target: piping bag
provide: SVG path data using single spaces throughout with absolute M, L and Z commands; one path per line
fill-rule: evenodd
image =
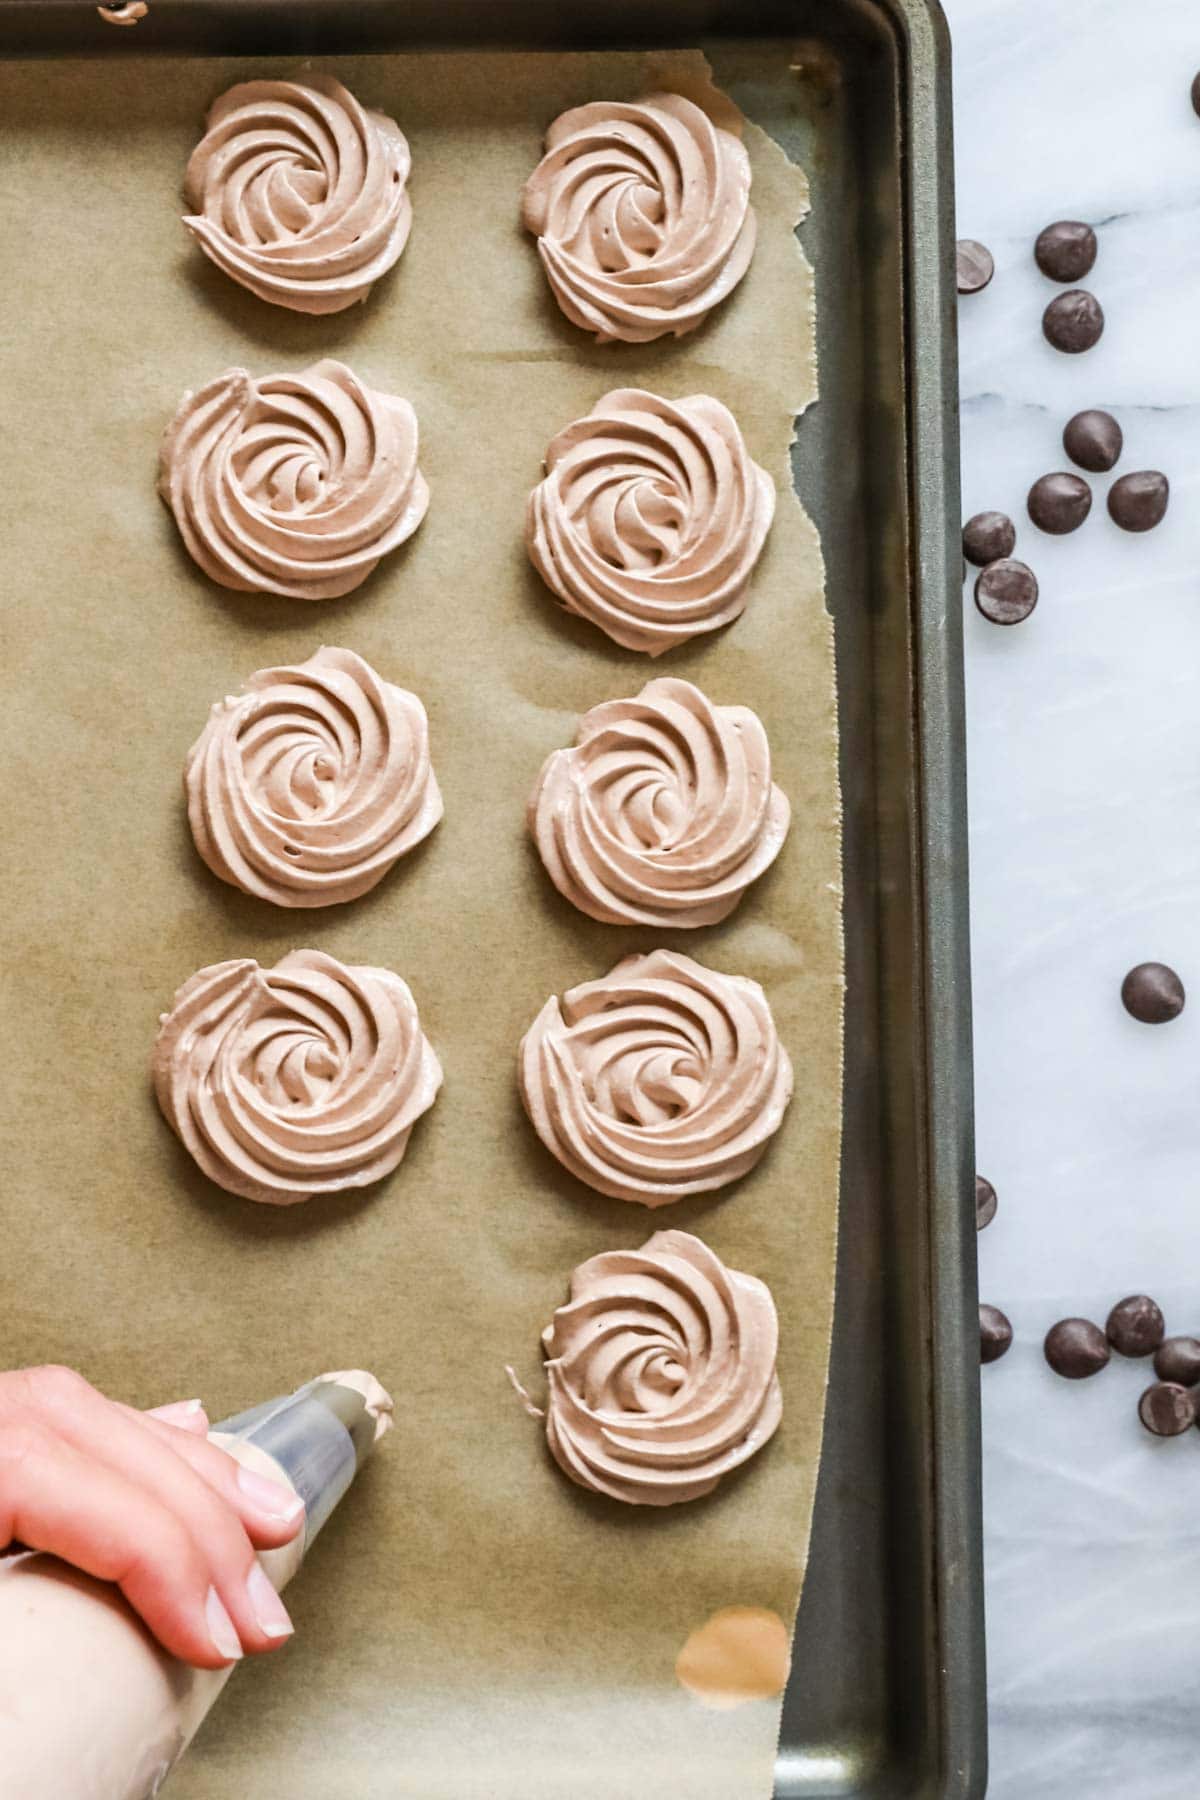
M 5 1800 L 152 1800 L 237 1667 L 197 1670 L 167 1654 L 150 1635 L 114 1586 L 94 1580 L 46 1553 L 28 1552 L 0 1560 L 0 1792 Z M 321 1375 L 294 1393 L 226 1419 L 210 1433 L 211 1440 L 260 1473 L 289 1484 L 305 1500 L 305 1526 L 292 1543 L 259 1556 L 277 1591 L 287 1584 L 363 1462 L 391 1424 L 392 1402 L 380 1384 L 362 1370 Z

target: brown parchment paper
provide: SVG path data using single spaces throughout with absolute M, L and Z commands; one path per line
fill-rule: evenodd
M 707 1712 L 674 1681 L 675 1657 L 691 1629 L 726 1604 L 769 1605 L 792 1621 L 804 1566 L 820 1442 L 832 1297 L 840 1112 L 840 878 L 832 646 L 817 538 L 788 485 L 792 416 L 815 397 L 812 281 L 793 237 L 806 183 L 763 132 L 748 127 L 760 240 L 750 275 L 704 329 L 679 342 L 603 349 L 560 319 L 516 215 L 548 121 L 568 104 L 703 80 L 700 58 L 651 74 L 640 55 L 330 58 L 354 93 L 398 118 L 413 144 L 415 228 L 402 262 L 365 305 L 331 319 L 302 318 L 257 302 L 204 261 L 178 223 L 180 176 L 211 97 L 247 74 L 301 72 L 294 61 L 15 65 L 0 72 L 0 255 L 4 284 L 4 427 L 0 437 L 6 628 L 5 1181 L 0 1364 L 60 1359 L 140 1406 L 199 1393 L 217 1416 L 335 1366 L 368 1365 L 397 1395 L 399 1429 L 347 1500 L 289 1595 L 299 1632 L 285 1656 L 242 1669 L 170 1786 L 177 1800 L 366 1800 L 375 1795 L 434 1800 L 732 1800 L 769 1793 L 778 1704 Z M 723 927 L 658 939 L 764 983 L 796 1068 L 796 1098 L 773 1150 L 751 1177 L 725 1194 L 653 1214 L 594 1195 L 558 1170 L 523 1119 L 513 1082 L 516 1041 L 544 999 L 655 939 L 588 921 L 556 897 L 525 837 L 522 808 L 537 769 L 589 706 L 670 671 L 763 715 L 794 820 L 784 855 Z M 158 1013 L 195 967 L 244 953 L 268 962 L 304 942 L 404 974 L 446 1068 L 445 1089 L 394 1177 L 361 1197 L 279 1211 L 232 1198 L 201 1179 L 157 1113 L 146 1074 Z M 781 1312 L 784 1425 L 771 1447 L 709 1500 L 658 1514 L 587 1497 L 560 1477 L 502 1372 L 511 1361 L 539 1392 L 539 1338 L 577 1261 L 670 1224 L 699 1231 L 728 1262 L 769 1279 Z M 234 363 L 271 373 L 332 354 L 416 405 L 433 504 L 421 532 L 353 597 L 316 605 L 225 593 L 191 566 L 154 491 L 156 443 L 182 391 Z M 323 642 L 346 644 L 425 698 L 447 817 L 433 838 L 357 904 L 290 915 L 220 885 L 193 854 L 179 794 L 182 758 L 213 702 L 261 665 L 306 657 Z M 746 614 L 729 630 L 650 664 L 558 612 L 523 557 L 521 515 L 547 439 L 611 386 L 717 394 L 738 416 L 753 455 L 777 476 L 781 503 Z M 783 53 L 762 73 L 787 79 Z

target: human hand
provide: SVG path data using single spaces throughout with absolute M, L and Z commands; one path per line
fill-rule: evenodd
M 207 1440 L 208 1420 L 198 1400 L 141 1412 L 108 1399 L 71 1369 L 49 1366 L 0 1373 L 0 1549 L 13 1542 L 52 1553 L 99 1579 L 114 1582 L 166 1650 L 199 1667 L 222 1668 L 244 1653 L 277 1649 L 293 1631 L 287 1611 L 256 1559 L 255 1548 L 275 1548 L 293 1539 L 303 1523 L 303 1504 L 291 1489 L 249 1470 Z

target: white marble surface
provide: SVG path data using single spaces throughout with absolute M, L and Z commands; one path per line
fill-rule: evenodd
M 958 230 L 991 246 L 998 271 L 988 291 L 959 301 L 964 515 L 995 506 L 1018 520 L 1018 551 L 1038 572 L 1042 601 L 1027 623 L 1004 631 L 979 619 L 966 589 L 978 1163 L 999 1189 L 1000 1213 L 979 1242 L 982 1295 L 1011 1314 L 1016 1342 L 1005 1361 L 984 1370 L 985 1515 L 993 1800 L 1193 1800 L 1200 1796 L 1200 1430 L 1161 1444 L 1142 1431 L 1133 1411 L 1148 1365 L 1116 1362 L 1093 1381 L 1068 1385 L 1046 1370 L 1039 1347 L 1047 1325 L 1067 1312 L 1099 1318 L 1122 1293 L 1153 1292 L 1175 1330 L 1200 1330 L 1200 241 L 1200 125 L 1188 96 L 1200 59 L 1198 0 L 945 0 L 955 44 Z M 1068 466 L 1059 437 L 1066 418 L 1087 405 L 1112 409 L 1126 434 L 1117 473 L 1157 466 L 1172 479 L 1167 520 L 1145 538 L 1119 533 L 1104 510 L 1108 477 L 1094 477 L 1093 515 L 1076 535 L 1049 539 L 1029 524 L 1023 498 L 1037 474 Z M 1103 341 L 1083 357 L 1058 355 L 1040 337 L 1040 312 L 1055 290 L 1031 260 L 1036 231 L 1061 216 L 1093 221 L 1101 243 L 1091 285 L 1107 312 Z M 1128 966 L 1151 957 L 1176 966 L 1194 996 L 1180 1020 L 1161 1028 L 1140 1027 L 1122 1012 L 1117 989 Z

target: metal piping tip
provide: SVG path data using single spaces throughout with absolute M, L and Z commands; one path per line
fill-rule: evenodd
M 217 1432 L 254 1445 L 273 1458 L 306 1503 L 306 1545 L 311 1543 L 342 1497 L 356 1473 L 393 1422 L 392 1399 L 374 1377 L 365 1371 L 338 1371 L 319 1376 L 290 1395 L 271 1400 L 227 1419 L 215 1428 Z
M 363 1369 L 328 1373 L 315 1379 L 310 1390 L 314 1398 L 320 1398 L 343 1419 L 355 1442 L 360 1464 L 394 1425 L 394 1404 L 391 1396 L 373 1375 Z

